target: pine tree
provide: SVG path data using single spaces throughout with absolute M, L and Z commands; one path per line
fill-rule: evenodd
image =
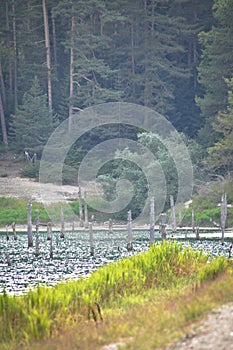
M 219 112 L 215 122 L 213 124 L 213 129 L 218 133 L 219 139 L 214 145 L 215 146 L 210 147 L 208 151 L 209 155 L 207 159 L 207 165 L 213 170 L 220 173 L 224 174 L 228 174 L 233 171 L 233 78 L 225 80 L 229 89 L 228 92 L 228 101 L 226 110 L 222 112 Z
M 16 112 L 12 117 L 11 130 L 12 142 L 16 150 L 20 152 L 24 151 L 28 151 L 35 152 L 40 156 L 44 146 L 53 129 L 53 117 L 52 113 L 49 108 L 47 102 L 47 95 L 43 94 L 39 84 L 38 78 L 35 76 L 32 86 L 30 90 L 24 94 L 23 99 L 23 103 L 18 108 Z
M 225 78 L 230 78 L 232 74 L 233 58 L 232 54 L 233 40 L 233 24 L 232 20 L 233 6 L 233 2 L 230 0 L 214 0 L 213 12 L 216 22 L 210 31 L 200 33 L 200 41 L 203 46 L 203 50 L 200 64 L 198 69 L 199 73 L 199 81 L 202 85 L 204 89 L 204 93 L 197 99 L 199 105 L 201 109 L 202 114 L 206 121 L 205 128 L 201 134 L 200 139 L 205 141 L 209 146 L 215 142 L 218 136 L 213 134 L 214 130 L 210 127 L 218 113 L 226 108 L 227 102 L 227 90 L 228 90 Z

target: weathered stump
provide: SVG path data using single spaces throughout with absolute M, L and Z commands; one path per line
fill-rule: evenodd
M 80 221 L 79 223 L 80 227 L 84 227 L 83 219 L 83 215 L 82 200 L 81 187 L 79 186 L 78 194 L 79 206 L 79 215 Z
M 64 238 L 65 237 L 64 228 L 64 214 L 63 207 L 61 207 L 60 217 L 61 219 L 61 225 L 60 234 L 60 238 Z M 51 238 L 52 240 L 52 237 Z
M 161 236 L 162 239 L 166 239 L 166 213 L 161 213 L 160 216 L 160 227 L 159 229 Z
M 171 220 L 172 232 L 174 232 L 175 234 L 176 230 L 176 221 L 175 210 L 174 199 L 172 195 L 170 197 L 171 214 Z
M 39 212 L 40 211 L 36 210 L 36 234 L 35 249 L 36 247 L 35 252 L 35 254 L 38 258 L 39 254 Z
M 150 244 L 153 244 L 155 241 L 155 216 L 154 201 L 154 197 L 152 197 L 150 201 Z
M 14 240 L 17 240 L 16 228 L 16 224 L 14 221 L 11 225 L 13 233 Z
M 133 249 L 133 245 L 132 240 L 133 240 L 132 229 L 132 217 L 131 210 L 128 211 L 127 224 L 127 250 L 130 251 Z
M 88 213 L 87 198 L 87 193 L 85 190 L 84 195 L 84 225 L 85 229 L 88 229 L 89 224 L 88 219 Z
M 31 203 L 32 202 L 28 201 L 28 223 L 27 227 L 28 241 L 28 248 L 31 247 L 33 247 L 33 243 L 32 230 L 32 226 L 31 209 Z
M 94 247 L 93 232 L 93 222 L 94 218 L 92 215 L 91 221 L 89 223 L 89 237 L 90 251 L 90 255 L 93 256 L 94 256 Z
M 221 240 L 223 246 L 224 245 L 224 241 L 225 229 L 227 213 L 227 203 L 226 194 L 225 192 L 222 196 L 221 203 L 221 226 L 222 236 Z
M 195 213 L 194 209 L 192 209 L 191 220 L 192 230 L 194 234 L 195 231 Z

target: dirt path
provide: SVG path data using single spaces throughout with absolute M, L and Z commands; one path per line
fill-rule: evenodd
M 166 350 L 233 350 L 233 303 L 230 303 L 221 307 L 214 312 L 210 313 L 207 319 L 200 324 L 198 328 L 193 328 L 189 334 L 182 341 L 167 348 Z
M 77 186 L 59 186 L 52 184 L 41 184 L 38 182 L 31 179 L 22 178 L 18 177 L 8 177 L 4 178 L 0 178 L 0 196 L 3 197 L 26 198 L 29 198 L 33 200 L 41 202 L 43 200 L 41 192 L 45 194 L 47 199 L 48 197 L 50 202 L 56 202 L 61 195 L 64 199 L 71 200 L 77 198 L 78 189 Z

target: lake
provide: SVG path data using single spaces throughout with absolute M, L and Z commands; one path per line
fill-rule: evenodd
M 15 242 L 12 235 L 10 235 L 8 242 L 4 233 L 0 233 L 0 293 L 3 293 L 4 289 L 8 293 L 17 295 L 37 286 L 38 284 L 53 285 L 62 280 L 72 279 L 76 279 L 82 276 L 87 276 L 99 267 L 116 260 L 142 252 L 149 249 L 149 230 L 145 230 L 133 231 L 133 250 L 129 252 L 126 247 L 127 243 L 127 235 L 126 230 L 115 231 L 110 236 L 107 231 L 93 231 L 94 239 L 94 256 L 90 256 L 89 238 L 89 234 L 87 230 L 75 232 L 65 232 L 65 239 L 61 239 L 58 232 L 53 232 L 53 259 L 50 258 L 50 241 L 47 241 L 47 236 L 46 232 L 40 232 L 39 249 L 40 253 L 38 257 L 35 256 L 35 233 L 33 233 L 34 247 L 30 248 L 27 247 L 27 236 L 26 232 L 17 233 L 17 239 Z M 218 255 L 222 255 L 228 257 L 229 252 L 229 248 L 232 242 L 232 238 L 226 238 L 224 246 L 222 246 L 220 238 L 203 238 L 198 241 L 193 238 L 184 238 L 184 235 L 177 235 L 176 239 L 180 241 L 184 245 L 190 245 L 195 249 L 201 250 L 213 257 Z M 156 241 L 162 241 L 159 237 L 159 233 L 155 231 Z M 11 262 L 11 267 L 7 263 L 7 253 Z M 174 239 L 170 234 L 167 239 Z

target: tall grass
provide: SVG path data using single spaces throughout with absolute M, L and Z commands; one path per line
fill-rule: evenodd
M 227 260 L 223 258 L 214 259 L 207 264 L 208 257 L 201 252 L 195 251 L 188 247 L 184 248 L 176 242 L 165 242 L 152 245 L 149 251 L 111 264 L 99 269 L 87 278 L 82 278 L 76 281 L 69 281 L 58 284 L 51 288 L 41 286 L 20 297 L 10 296 L 5 293 L 0 296 L 0 317 L 1 341 L 26 342 L 55 334 L 63 327 L 82 320 L 86 320 L 91 307 L 95 304 L 102 308 L 114 303 L 120 303 L 121 298 L 126 298 L 132 295 L 138 295 L 151 288 L 168 288 L 190 282 L 204 281 L 215 277 L 227 267 Z

